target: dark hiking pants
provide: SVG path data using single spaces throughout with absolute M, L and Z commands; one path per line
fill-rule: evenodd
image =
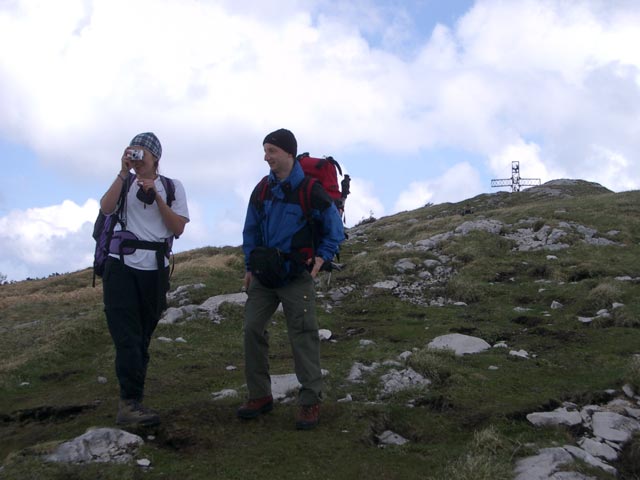
M 268 358 L 268 339 L 267 324 L 281 302 L 283 307 L 290 344 L 292 349 L 296 376 L 301 386 L 297 401 L 302 405 L 313 405 L 318 403 L 322 396 L 322 376 L 320 366 L 320 343 L 318 333 L 318 325 L 315 313 L 315 288 L 313 279 L 307 271 L 284 287 L 274 289 L 265 287 L 254 276 L 248 290 L 248 297 L 245 307 L 244 332 L 245 364 L 245 373 L 250 399 L 260 398 L 272 394 Z
M 148 350 L 151 338 L 162 312 L 166 307 L 166 293 L 168 289 L 168 268 L 147 271 L 130 268 L 115 258 L 108 258 L 103 279 L 104 309 L 109 329 L 116 351 L 115 368 L 120 387 L 120 399 L 142 400 L 149 357 Z

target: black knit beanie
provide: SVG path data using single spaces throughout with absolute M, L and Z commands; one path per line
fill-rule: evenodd
M 274 145 L 280 148 L 286 152 L 292 154 L 295 159 L 297 152 L 297 142 L 295 137 L 292 132 L 286 129 L 282 128 L 268 134 L 263 141 L 263 145 L 267 143 Z

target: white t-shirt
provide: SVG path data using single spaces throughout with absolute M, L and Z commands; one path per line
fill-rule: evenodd
M 126 201 L 126 230 L 132 232 L 141 240 L 156 242 L 161 242 L 173 235 L 163 221 L 156 201 L 150 205 L 145 204 L 136 197 L 139 187 L 134 179 L 128 193 Z M 155 251 L 151 250 L 137 249 L 134 253 L 124 256 L 125 265 L 140 270 L 157 270 Z M 171 210 L 183 217 L 189 219 L 188 207 L 184 188 L 180 180 L 172 179 L 175 186 L 175 199 L 172 203 Z M 156 190 L 166 202 L 167 193 L 161 180 L 158 175 L 154 183 Z M 109 256 L 119 258 L 118 254 L 113 254 Z M 169 260 L 165 258 L 165 267 Z M 119 224 L 115 230 L 120 230 Z

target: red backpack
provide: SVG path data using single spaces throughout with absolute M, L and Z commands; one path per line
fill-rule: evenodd
M 338 173 L 343 176 L 341 168 L 338 162 L 331 156 L 320 158 L 311 157 L 307 151 L 298 156 L 297 158 L 305 174 L 310 177 L 318 180 L 328 194 L 334 201 L 341 215 L 343 214 L 346 197 L 350 194 L 350 176 L 345 174 L 340 186 L 338 183 Z

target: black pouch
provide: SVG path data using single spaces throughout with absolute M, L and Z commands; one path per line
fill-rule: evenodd
M 264 247 L 260 246 L 255 248 L 249 255 L 249 264 L 251 271 L 263 285 L 269 288 L 277 288 L 285 285 L 290 276 L 285 265 L 286 258 L 286 254 L 275 248 Z
M 143 187 L 139 187 L 138 191 L 136 194 L 136 196 L 139 200 L 147 205 L 151 205 L 154 203 L 156 195 L 156 191 L 152 188 L 151 188 L 145 192 L 142 188 Z

